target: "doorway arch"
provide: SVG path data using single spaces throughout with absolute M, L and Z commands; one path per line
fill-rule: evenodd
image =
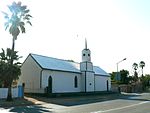
M 53 77 L 49 76 L 48 81 L 48 92 L 51 93 L 52 93 L 52 78 Z
M 109 91 L 109 83 L 107 79 L 107 91 Z

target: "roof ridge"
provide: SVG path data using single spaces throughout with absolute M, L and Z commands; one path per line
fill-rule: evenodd
M 75 63 L 79 64 L 79 62 L 74 62 L 76 61 L 73 62 L 68 60 L 57 58 L 52 57 L 43 55 L 38 54 L 30 53 L 30 55 L 34 55 L 43 57 L 50 58 L 63 61 L 68 62 Z

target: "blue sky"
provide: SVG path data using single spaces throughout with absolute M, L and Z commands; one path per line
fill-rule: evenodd
M 150 1 L 148 0 L 116 0 L 116 2 L 115 2 L 117 7 L 121 9 L 119 10 L 123 10 L 121 11 L 130 17 L 129 18 L 133 21 L 138 22 L 135 24 L 139 24 L 143 25 L 142 24 L 149 28 L 150 26 L 150 20 L 149 22 L 150 18 L 150 12 L 149 14 L 150 10 L 149 5 L 150 5 Z
M 33 17 L 32 21 L 33 27 L 27 26 L 27 30 L 26 34 L 21 34 L 16 42 L 16 48 L 23 57 L 22 62 L 29 53 L 33 53 L 45 55 L 62 59 L 71 59 L 80 63 L 81 59 L 81 51 L 84 47 L 84 41 L 86 37 L 88 43 L 88 47 L 91 51 L 92 55 L 91 59 L 94 65 L 97 65 L 104 69 L 108 72 L 116 71 L 116 63 L 124 58 L 127 58 L 127 60 L 119 64 L 119 69 L 125 69 L 129 70 L 131 74 L 133 73 L 132 66 L 134 62 L 138 63 L 142 60 L 145 61 L 146 65 L 144 72 L 150 74 L 150 54 L 149 50 L 150 46 L 149 44 L 150 32 L 150 0 L 41 0 L 21 0 L 23 4 L 26 4 L 31 11 L 31 14 Z M 0 48 L 11 47 L 11 36 L 5 31 L 3 26 L 4 20 L 2 15 L 0 14 L 0 35 Z M 4 11 L 7 9 L 6 5 L 11 3 L 12 0 L 0 0 L 0 10 Z M 139 69 L 139 74 L 141 72 Z

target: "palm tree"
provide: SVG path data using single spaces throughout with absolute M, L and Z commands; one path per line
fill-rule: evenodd
M 6 19 L 5 26 L 5 30 L 9 29 L 9 32 L 12 36 L 12 46 L 10 60 L 10 65 L 13 66 L 13 60 L 14 62 L 13 55 L 15 47 L 15 40 L 17 40 L 17 38 L 20 33 L 20 32 L 25 33 L 26 31 L 25 27 L 25 23 L 27 23 L 31 25 L 32 25 L 30 21 L 30 20 L 32 16 L 29 14 L 30 10 L 26 8 L 28 7 L 26 6 L 21 4 L 21 2 L 15 3 L 17 2 L 13 2 L 12 5 L 9 5 L 8 8 L 11 14 L 10 16 L 9 14 L 5 12 L 1 12 L 4 14 L 4 18 Z M 12 100 L 11 91 L 11 85 L 13 80 L 10 80 L 10 83 L 8 89 L 8 93 L 7 100 L 9 100 L 7 101 Z M 12 72 L 11 74 L 13 74 Z
M 31 25 L 32 25 L 30 21 L 31 17 L 32 17 L 29 13 L 30 10 L 27 9 L 27 6 L 21 5 L 21 2 L 15 3 L 17 2 L 13 2 L 12 5 L 8 6 L 9 9 L 11 13 L 11 15 L 10 15 L 7 13 L 3 12 L 4 16 L 6 20 L 5 25 L 5 29 L 6 31 L 9 27 L 9 32 L 12 36 L 13 37 L 12 40 L 12 50 L 14 51 L 15 44 L 15 40 L 17 40 L 17 38 L 20 33 L 20 31 L 23 33 L 27 32 L 26 31 L 25 27 L 25 23 L 27 23 Z
M 133 63 L 133 65 L 132 66 L 135 71 L 138 69 L 138 64 L 137 63 Z
M 9 83 L 11 79 L 13 80 L 17 80 L 19 76 L 21 73 L 20 67 L 21 65 L 20 66 L 21 63 L 17 61 L 22 57 L 20 57 L 16 54 L 19 52 L 15 51 L 15 53 L 14 51 L 13 58 L 15 62 L 12 67 L 9 62 L 10 62 L 11 50 L 12 49 L 8 48 L 7 47 L 6 52 L 3 48 L 2 51 L 0 54 L 0 77 L 2 84 L 3 82 L 4 87 L 8 87 Z M 10 75 L 10 74 L 12 70 L 13 74 Z
M 134 72 L 134 77 L 133 78 L 135 82 L 138 80 L 138 72 L 137 74 L 138 64 L 137 63 L 133 63 L 132 68 L 133 66 Z
M 140 65 L 138 66 L 142 68 L 142 76 L 143 78 L 143 67 L 145 67 L 145 63 L 146 62 L 142 61 L 138 64 Z

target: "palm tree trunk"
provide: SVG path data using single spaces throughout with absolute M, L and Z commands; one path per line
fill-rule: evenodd
M 11 55 L 10 64 L 13 65 L 13 57 L 15 46 L 15 39 L 17 38 L 13 37 L 12 42 L 12 48 Z
M 13 81 L 14 80 L 10 77 L 8 81 L 9 81 L 8 89 L 7 100 L 8 101 L 12 101 L 12 97 L 11 86 Z M 11 68 L 13 65 L 13 57 L 15 45 L 15 39 L 16 39 L 13 35 L 12 44 L 12 48 L 11 53 L 10 64 Z M 12 76 L 12 71 L 10 69 L 10 73 Z
M 144 91 L 145 90 L 144 79 L 143 70 L 143 66 L 142 68 L 142 81 L 141 79 L 142 83 L 142 90 Z
M 142 68 L 142 79 L 143 77 L 143 66 Z

